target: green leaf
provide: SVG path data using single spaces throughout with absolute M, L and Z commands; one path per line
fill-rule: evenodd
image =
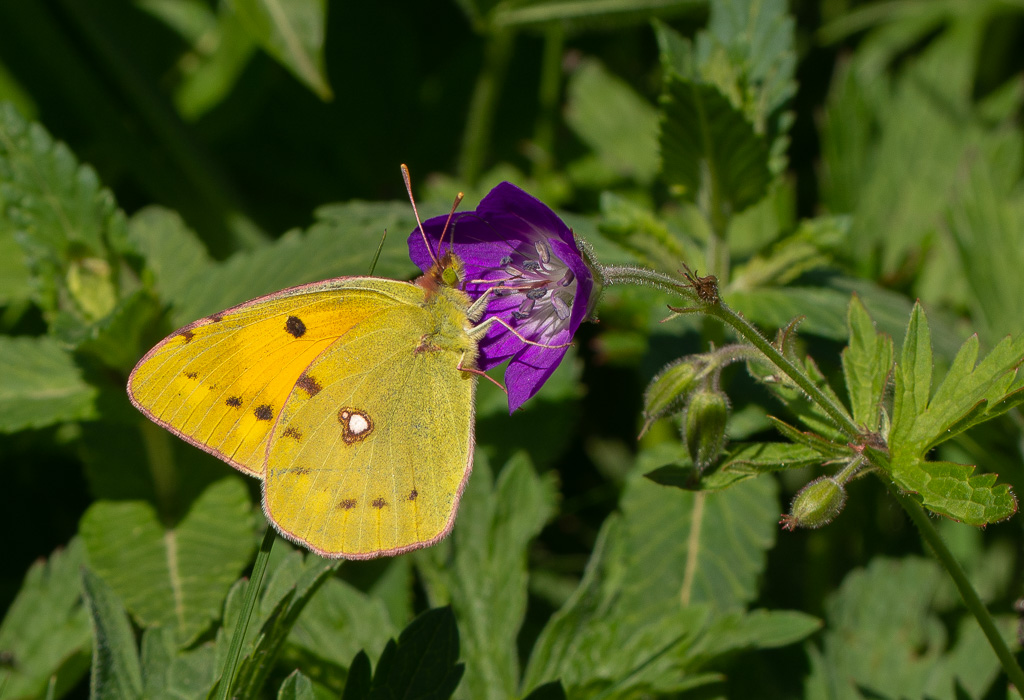
M 87 550 L 90 565 L 123 599 L 127 608 L 142 626 L 173 625 L 180 645 L 195 639 L 218 616 L 225 595 L 243 568 L 251 559 L 253 548 L 253 519 L 248 493 L 241 479 L 230 476 L 207 488 L 176 527 L 166 530 L 152 505 L 143 501 L 98 501 L 87 510 L 80 524 L 80 531 Z
M 934 395 L 929 398 L 931 382 L 931 351 L 927 320 L 920 306 L 916 306 L 910 321 L 900 363 L 895 372 L 893 422 L 889 437 L 891 459 L 890 474 L 899 488 L 919 494 L 925 506 L 933 511 L 973 525 L 981 525 L 1006 519 L 1017 511 L 1017 501 L 1007 485 L 994 486 L 997 476 L 990 474 L 971 476 L 974 468 L 947 462 L 925 462 L 924 456 L 933 447 L 991 416 L 986 415 L 988 406 L 994 406 L 993 415 L 999 415 L 1007 406 L 1021 402 L 1022 381 L 1017 379 L 1017 369 L 1024 358 L 1024 337 L 1005 339 L 978 363 L 979 341 L 974 335 L 964 343 Z
M 326 24 L 327 2 L 321 0 L 230 0 L 231 6 L 246 30 L 259 45 L 324 100 L 332 99 L 333 95 L 324 70 L 324 40 Z
M 615 26 L 620 27 L 631 24 L 643 24 L 649 22 L 652 16 L 671 16 L 690 12 L 705 5 L 704 0 L 606 0 L 602 2 L 593 2 L 574 0 L 540 0 L 528 3 L 503 3 L 490 0 L 493 10 L 490 14 L 489 25 L 495 28 L 535 27 L 557 23 L 570 23 L 574 29 L 588 26 L 607 27 L 611 23 Z M 470 4 L 472 0 L 459 0 L 461 5 Z
M 316 212 L 317 222 L 305 232 L 291 231 L 271 244 L 250 252 L 239 253 L 208 271 L 201 284 L 188 285 L 180 301 L 175 300 L 173 319 L 176 325 L 181 325 L 252 298 L 292 286 L 344 275 L 367 275 L 384 231 L 393 232 L 386 239 L 374 275 L 399 279 L 408 278 L 416 269 L 409 260 L 405 234 L 416 226 L 408 203 L 372 203 L 356 201 L 321 207 Z
M 194 288 L 203 285 L 215 267 L 203 244 L 178 213 L 161 207 L 149 206 L 134 214 L 128 221 L 127 237 L 136 254 L 143 258 L 145 269 L 144 279 L 160 300 L 175 307 L 185 304 L 194 293 Z
M 315 700 L 315 696 L 311 680 L 300 671 L 296 670 L 290 673 L 280 687 L 277 696 L 278 700 Z
M 389 639 L 398 633 L 382 598 L 363 593 L 341 579 L 333 577 L 326 580 L 305 607 L 291 631 L 284 654 L 285 658 L 305 668 L 320 668 L 334 665 L 332 671 L 344 679 L 343 666 L 344 660 L 351 659 L 359 650 L 364 650 L 375 658 L 379 656 Z M 328 676 L 314 676 L 315 681 L 332 686 L 336 679 Z
M 694 491 L 719 491 L 764 473 L 817 466 L 825 460 L 819 451 L 805 445 L 780 442 L 765 443 L 743 443 L 731 445 L 717 468 L 710 472 L 698 470 L 692 465 L 685 450 L 681 450 L 677 459 L 644 474 L 645 478 L 659 484 Z
M 141 670 L 134 636 L 129 617 L 115 591 L 88 568 L 82 567 L 82 589 L 84 599 L 90 611 L 93 631 L 93 659 L 90 683 L 90 697 L 96 699 L 133 699 L 141 696 L 142 688 Z
M 23 249 L 26 261 L 33 274 L 36 303 L 50 319 L 59 312 L 69 315 L 86 326 L 109 312 L 118 296 L 119 271 L 110 249 L 123 245 L 125 220 L 110 191 L 102 188 L 94 169 L 80 165 L 65 144 L 57 142 L 39 125 L 25 121 L 10 104 L 0 104 L 0 203 L 5 207 L 0 213 L 0 231 L 13 232 Z
M 144 697 L 153 700 L 169 700 L 206 697 L 213 686 L 217 673 L 215 648 L 213 642 L 206 642 L 186 650 L 180 649 L 176 639 L 176 632 L 173 626 L 150 627 L 143 632 L 141 658 L 144 689 Z
M 468 670 L 458 696 L 470 698 L 502 698 L 514 696 L 518 690 L 519 671 L 517 637 L 527 605 L 527 547 L 555 511 L 556 490 L 552 479 L 538 477 L 525 454 L 520 453 L 508 462 L 493 485 L 488 461 L 478 458 L 461 504 L 459 517 L 451 539 L 418 553 L 416 561 L 432 607 L 451 603 L 461 624 L 460 639 Z
M 0 647 L 14 662 L 0 666 L 0 685 L 6 698 L 43 697 L 51 679 L 55 677 L 55 694 L 61 696 L 77 684 L 89 669 L 91 631 L 88 614 L 81 601 L 81 567 L 84 561 L 84 551 L 80 539 L 74 537 L 65 549 L 58 549 L 46 560 L 39 559 L 30 567 L 20 588 L 0 624 Z
M 842 351 L 842 364 L 854 420 L 865 429 L 873 432 L 879 429 L 883 398 L 893 366 L 893 343 L 891 337 L 876 331 L 874 324 L 859 297 L 854 296 L 850 302 L 847 320 L 849 331 L 849 345 Z
M 535 687 L 523 700 L 566 700 L 567 698 L 565 691 L 560 681 L 552 681 Z
M 252 648 L 239 666 L 232 685 L 232 692 L 242 697 L 254 697 L 258 695 L 281 653 L 286 639 L 309 601 L 341 564 L 338 560 L 327 560 L 311 555 L 304 556 L 293 549 L 273 571 L 262 594 L 260 605 L 261 617 L 266 616 L 254 640 Z
M 955 241 L 959 258 L 963 266 L 965 280 L 971 292 L 968 298 L 972 318 L 983 339 L 992 339 L 1024 329 L 1017 306 L 1024 293 L 1024 281 L 1019 273 L 1024 265 L 1024 228 L 1019 223 L 1024 212 L 1024 201 L 1019 197 L 1010 199 L 1020 169 L 1019 154 L 1014 152 L 1002 169 L 987 159 L 975 159 L 967 178 L 957 188 L 957 197 L 947 216 L 948 225 Z
M 679 260 L 694 260 L 699 256 L 696 241 L 686 240 L 668 227 L 664 220 L 648 208 L 613 192 L 604 191 L 600 199 L 601 217 L 598 227 L 600 233 L 636 255 L 637 259 L 650 267 L 676 273 Z
M 347 700 L 361 700 L 370 696 L 372 684 L 372 671 L 369 658 L 365 651 L 359 651 L 355 656 L 350 666 L 349 672 L 342 699 Z
M 920 304 L 914 305 L 908 325 L 900 359 L 896 367 L 894 379 L 895 384 L 894 395 L 892 440 L 894 444 L 900 444 L 910 438 L 912 425 L 925 411 L 931 391 L 932 356 L 930 334 L 927 319 Z
M 952 698 L 954 678 L 970 690 L 971 697 L 982 697 L 998 675 L 998 663 L 976 622 L 965 615 L 952 636 L 946 632 L 946 625 L 933 609 L 933 602 L 945 575 L 934 561 L 910 557 L 901 560 L 875 558 L 867 568 L 851 572 L 825 604 L 826 625 L 820 648 L 811 645 L 812 672 L 805 688 L 805 697 L 827 697 L 841 700 L 865 697 L 861 689 L 868 688 L 882 697 L 901 698 Z M 1012 621 L 1004 619 L 999 626 L 1008 640 L 1012 638 Z
M 186 60 L 179 60 L 178 67 L 182 74 L 174 94 L 175 105 L 184 119 L 194 121 L 225 99 L 234 86 L 257 46 L 227 3 L 218 3 L 216 15 L 208 5 L 200 0 L 138 0 L 138 6 L 159 18 L 178 32 L 190 45 Z
M 794 32 L 795 22 L 787 13 L 786 0 L 716 0 L 711 2 L 708 28 L 698 33 L 695 45 L 695 56 L 707 81 L 718 77 L 718 85 L 724 92 L 741 91 L 743 107 L 749 116 L 762 132 L 768 120 L 777 114 L 796 91 L 795 73 L 796 59 Z M 726 82 L 724 64 L 731 64 L 731 80 Z
M 669 693 L 713 681 L 688 665 L 688 652 L 699 632 L 719 615 L 739 611 L 757 595 L 757 581 L 775 536 L 778 508 L 773 481 L 765 479 L 747 481 L 721 492 L 700 494 L 661 487 L 635 474 L 627 483 L 620 507 L 621 515 L 606 520 L 580 585 L 565 606 L 551 618 L 534 647 L 524 676 L 523 689 L 560 678 L 570 697 L 613 687 L 624 696 L 632 689 Z
M 741 111 L 734 107 L 716 87 L 670 74 L 661 100 L 662 110 L 660 142 L 663 178 L 674 191 L 688 201 L 707 201 L 712 211 L 728 216 L 744 209 L 760 200 L 765 195 L 771 177 L 768 168 L 768 147 Z
M 385 700 L 391 698 L 425 699 L 448 698 L 457 689 L 465 667 L 457 661 L 459 657 L 459 633 L 452 610 L 446 607 L 429 610 L 421 614 L 404 629 L 396 642 L 391 640 L 382 653 L 374 673 L 370 692 L 366 697 L 370 700 Z M 346 688 L 345 698 L 350 697 Z
M 651 184 L 658 170 L 658 117 L 656 109 L 636 93 L 630 85 L 610 73 L 596 60 L 587 60 L 582 63 L 570 77 L 567 86 L 566 123 L 597 156 L 603 165 L 621 178 L 632 178 L 642 184 Z
M 95 419 L 97 415 L 95 403 L 98 395 L 96 388 L 85 382 L 81 372 L 71 356 L 51 337 L 0 337 L 0 366 L 4 367 L 4 380 L 0 387 L 0 433 L 8 433 L 71 421 Z
M 736 612 L 721 616 L 704 630 L 689 652 L 691 663 L 697 666 L 707 666 L 717 659 L 743 651 L 776 648 L 802 641 L 822 628 L 822 621 L 808 614 L 796 611 L 776 611 L 759 609 L 746 613 Z

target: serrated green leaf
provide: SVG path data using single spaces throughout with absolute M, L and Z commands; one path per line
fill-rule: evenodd
M 300 671 L 296 670 L 289 674 L 280 687 L 277 696 L 278 700 L 315 700 L 315 695 L 311 680 Z
M 65 549 L 58 549 L 46 560 L 39 560 L 30 567 L 21 586 L 0 624 L 0 649 L 10 656 L 12 663 L 0 666 L 0 684 L 5 698 L 43 697 L 53 676 L 56 694 L 63 695 L 87 673 L 89 668 L 91 631 L 88 613 L 81 601 L 81 567 L 84 561 L 84 551 L 80 539 L 74 537 Z
M 128 614 L 116 593 L 106 582 L 87 567 L 82 568 L 82 587 L 83 597 L 90 611 L 93 631 L 93 658 L 90 682 L 90 697 L 99 700 L 135 699 L 141 696 L 142 688 L 141 669 L 135 640 Z
M 488 460 L 477 458 L 474 467 L 474 474 L 463 497 L 458 524 L 451 538 L 436 546 L 417 553 L 416 561 L 432 607 L 451 603 L 461 624 L 460 639 L 467 670 L 458 696 L 469 698 L 504 698 L 516 695 L 520 675 L 516 639 L 525 613 L 527 600 L 527 546 L 555 511 L 555 488 L 551 478 L 538 478 L 526 454 L 520 453 L 508 462 L 493 485 Z
M 305 232 L 292 231 L 273 243 L 250 252 L 239 253 L 209 271 L 201 284 L 190 285 L 175 306 L 173 320 L 178 326 L 252 298 L 292 286 L 344 275 L 367 275 L 384 231 L 388 232 L 374 275 L 402 279 L 409 278 L 416 269 L 409 260 L 405 237 L 416 225 L 408 204 L 390 202 L 376 203 L 354 201 L 348 203 L 323 206 L 316 211 L 317 222 Z
M 902 456 L 892 460 L 892 479 L 903 489 L 918 494 L 928 509 L 967 524 L 981 527 L 991 523 L 1003 521 L 1015 514 L 1018 508 L 1017 500 L 1007 484 L 996 485 L 997 474 L 984 474 L 972 475 L 975 467 L 949 462 L 934 462 Z
M 658 117 L 656 109 L 634 91 L 626 82 L 611 74 L 597 61 L 589 60 L 582 63 L 570 77 L 567 86 L 566 123 L 597 156 L 605 166 L 622 178 L 632 178 L 642 184 L 650 184 L 658 170 Z
M 98 395 L 97 389 L 84 381 L 81 372 L 72 357 L 51 337 L 0 337 L 0 364 L 4 369 L 4 380 L 0 385 L 0 433 L 9 433 L 30 428 L 38 428 L 63 422 L 94 419 L 97 415 L 95 403 Z
M 607 519 L 581 583 L 566 605 L 551 618 L 535 645 L 524 676 L 524 689 L 560 678 L 570 696 L 590 696 L 615 684 L 616 693 L 627 694 L 632 688 L 667 693 L 712 681 L 709 677 L 686 674 L 688 648 L 701 629 L 718 615 L 739 610 L 756 595 L 756 581 L 775 533 L 778 510 L 774 484 L 765 479 L 747 481 L 723 492 L 700 494 L 660 487 L 636 475 L 628 482 L 620 504 L 622 515 Z
M 118 270 L 111 251 L 123 245 L 125 220 L 109 190 L 102 188 L 94 170 L 79 163 L 64 143 L 57 142 L 39 125 L 25 121 L 11 105 L 0 103 L 0 194 L 2 229 L 14 233 L 25 254 L 25 261 L 33 273 L 36 304 L 49 316 L 60 311 L 74 316 L 79 322 L 86 325 L 104 316 L 117 296 Z
M 207 488 L 176 527 L 168 530 L 161 524 L 153 505 L 142 501 L 113 502 L 101 501 L 94 503 L 82 518 L 80 529 L 91 567 L 120 595 L 128 609 L 142 626 L 174 625 L 181 645 L 194 639 L 219 615 L 224 596 L 253 554 L 253 517 L 247 490 L 242 480 L 231 476 Z
M 324 68 L 324 41 L 326 25 L 327 2 L 323 0 L 230 0 L 231 6 L 246 30 L 259 45 L 324 100 L 330 100 L 333 96 Z
M 786 0 L 717 0 L 710 4 L 708 29 L 698 33 L 694 47 L 694 56 L 703 79 L 715 85 L 733 100 L 733 104 L 742 109 L 760 133 L 772 140 L 772 172 L 781 172 L 785 165 L 785 150 L 789 139 L 779 137 L 792 122 L 792 117 L 783 113 L 782 108 L 796 92 L 795 72 L 796 58 L 793 20 L 787 13 Z
M 805 688 L 810 697 L 827 697 L 836 700 L 851 700 L 864 697 L 860 689 L 868 688 L 884 697 L 934 698 L 952 698 L 954 678 L 970 690 L 972 697 L 982 697 L 998 672 L 998 663 L 976 622 L 964 616 L 952 644 L 944 624 L 932 608 L 936 593 L 945 575 L 933 561 L 916 558 L 897 560 L 879 558 L 847 576 L 839 590 L 825 602 L 826 625 L 819 652 L 813 655 L 812 672 Z M 1000 627 L 1006 637 L 1011 638 L 1013 626 L 1004 622 Z M 810 688 L 829 688 L 827 695 L 814 695 Z
M 459 655 L 459 631 L 451 608 L 444 607 L 426 611 L 413 620 L 402 632 L 397 641 L 393 640 L 388 643 L 376 666 L 368 700 L 387 700 L 391 698 L 448 698 L 455 692 L 465 669 L 464 664 L 457 662 Z
M 187 650 L 179 649 L 174 626 L 149 627 L 143 634 L 141 657 L 144 693 L 144 697 L 153 700 L 179 700 L 183 698 L 205 698 L 213 686 L 217 673 L 214 643 L 206 642 Z
M 933 396 L 929 397 L 931 381 L 931 351 L 927 320 L 918 305 L 911 316 L 901 360 L 895 374 L 893 421 L 889 437 L 891 459 L 890 475 L 900 488 L 919 494 L 926 508 L 966 523 L 980 525 L 1005 519 L 1017 511 L 1017 501 L 1007 485 L 993 486 L 997 477 L 987 474 L 972 476 L 973 467 L 945 462 L 927 462 L 923 458 L 931 448 L 983 420 L 987 407 L 993 405 L 997 416 L 1008 405 L 1018 402 L 1021 385 L 1016 372 L 1024 357 L 1024 338 L 1006 338 L 978 363 L 979 341 L 974 335 L 965 342 Z
M 716 87 L 684 79 L 675 74 L 669 74 L 664 95 L 661 100 L 662 110 L 660 143 L 663 178 L 675 192 L 688 201 L 706 201 L 716 210 L 728 215 L 741 211 L 764 197 L 770 180 L 767 145 L 746 118 Z
M 878 430 L 880 422 L 882 403 L 893 366 L 893 343 L 891 337 L 877 332 L 873 322 L 859 297 L 854 296 L 850 302 L 847 320 L 849 331 L 849 345 L 842 351 L 842 364 L 854 420 L 865 429 L 873 432 Z

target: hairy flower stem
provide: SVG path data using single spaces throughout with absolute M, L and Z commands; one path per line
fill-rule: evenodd
M 696 311 L 720 320 L 762 353 L 766 359 L 804 391 L 811 400 L 828 413 L 840 430 L 853 441 L 858 439 L 861 431 L 843 407 L 835 402 L 815 385 L 814 381 L 788 359 L 760 333 L 756 327 L 722 302 L 708 302 L 700 300 L 692 288 L 684 282 L 658 272 L 630 267 L 618 267 L 603 269 L 606 284 L 629 283 L 650 286 L 686 297 Z M 886 475 L 890 472 L 885 453 L 867 449 L 863 456 L 875 468 L 880 479 L 915 524 L 924 540 L 955 583 L 966 606 L 982 628 L 1010 681 L 1020 690 L 1024 690 L 1024 673 L 998 630 L 992 617 L 968 579 L 965 572 L 930 521 L 924 510 L 912 496 L 900 492 L 898 486 Z

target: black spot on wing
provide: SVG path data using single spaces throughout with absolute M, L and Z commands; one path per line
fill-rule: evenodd
M 321 391 L 322 387 L 315 378 L 310 375 L 304 374 L 296 381 L 296 386 L 304 390 L 311 397 L 316 396 Z
M 306 327 L 302 320 L 295 316 L 289 316 L 286 321 L 285 330 L 291 335 L 296 338 L 302 337 L 306 332 Z
M 273 417 L 273 408 L 269 405 L 266 404 L 259 406 L 254 410 L 254 414 L 257 419 L 263 421 L 270 421 Z
M 339 502 L 338 507 L 345 510 L 349 510 L 355 507 L 356 503 L 356 499 L 345 499 Z
M 242 402 L 241 398 L 236 396 L 232 396 L 225 400 L 225 404 L 230 407 L 237 408 L 241 406 Z
M 379 497 L 370 503 L 372 506 L 378 509 L 382 509 L 388 505 L 385 499 Z
M 282 432 L 282 436 L 292 438 L 296 440 L 301 440 L 302 435 L 301 431 L 293 427 L 288 427 Z
M 198 373 L 194 371 L 190 371 L 192 372 L 188 372 L 184 373 L 184 376 L 188 378 L 193 380 L 198 378 Z
M 410 501 L 415 501 L 418 496 L 418 491 L 414 488 L 410 493 L 408 497 L 409 502 Z

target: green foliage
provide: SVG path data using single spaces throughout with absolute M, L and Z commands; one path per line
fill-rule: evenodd
M 990 526 L 1016 516 L 1021 477 L 1024 327 L 1020 321 L 1024 152 L 1019 120 L 1024 97 L 1014 56 L 1021 8 L 1006 2 L 823 3 L 819 18 L 781 0 L 565 0 L 384 4 L 265 0 L 137 0 L 133 3 L 0 3 L 0 454 L 8 497 L 0 514 L 12 544 L 0 586 L 0 697 L 328 698 L 932 697 L 1001 697 L 1018 676 L 1013 596 L 1021 587 L 1020 528 Z M 500 389 L 480 381 L 474 465 L 451 536 L 431 548 L 386 560 L 335 563 L 267 538 L 248 582 L 261 523 L 255 484 L 139 415 L 124 396 L 128 373 L 145 351 L 174 328 L 259 295 L 325 278 L 371 274 L 388 278 L 413 277 L 405 240 L 416 224 L 397 170 L 408 162 L 421 216 L 445 214 L 460 189 L 470 210 L 498 181 L 510 180 L 548 203 L 587 242 L 608 280 L 587 324 L 544 389 L 511 417 Z M 701 386 L 719 398 L 711 432 L 687 406 Z M 917 557 L 908 512 L 941 564 Z M 831 522 L 812 532 L 782 532 L 779 516 L 800 492 L 784 527 Z M 714 275 L 720 304 L 693 294 Z

